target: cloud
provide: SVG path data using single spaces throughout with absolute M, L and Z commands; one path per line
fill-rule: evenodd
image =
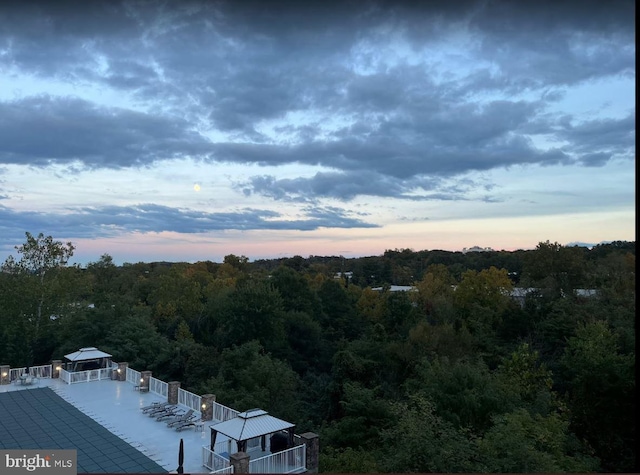
M 427 177 L 416 177 L 405 180 L 370 171 L 361 172 L 320 172 L 309 178 L 283 179 L 278 179 L 274 176 L 266 175 L 251 177 L 249 181 L 237 184 L 236 188 L 241 190 L 248 196 L 255 193 L 279 201 L 304 202 L 314 202 L 316 198 L 332 198 L 344 201 L 352 200 L 357 196 L 384 197 L 415 201 L 464 200 L 466 192 L 478 186 L 477 182 L 459 180 L 454 183 L 437 178 Z
M 88 168 L 115 168 L 144 166 L 157 161 L 205 153 L 209 143 L 198 134 L 187 130 L 187 124 L 175 118 L 155 116 L 130 110 L 101 107 L 90 102 L 75 98 L 42 95 L 4 103 L 0 102 L 0 163 L 45 166 L 51 163 L 64 164 L 79 160 Z
M 55 163 L 93 170 L 147 167 L 174 159 L 275 167 L 299 163 L 324 170 L 311 177 L 279 177 L 267 173 L 235 181 L 247 196 L 255 194 L 275 200 L 317 204 L 323 197 L 347 201 L 359 196 L 391 197 L 408 200 L 463 200 L 478 183 L 452 187 L 451 183 L 467 174 L 524 165 L 602 166 L 615 158 L 634 159 L 635 121 L 602 116 L 581 122 L 571 111 L 555 114 L 548 112 L 571 86 L 623 76 L 635 77 L 635 7 L 632 1 L 538 2 L 489 1 L 429 2 L 352 1 L 348 2 L 94 2 L 79 6 L 73 2 L 14 3 L 0 11 L 0 61 L 7 65 L 7 77 L 49 80 L 56 84 L 73 85 L 78 95 L 63 94 L 53 86 L 44 95 L 28 90 L 0 99 L 0 164 L 45 167 Z M 105 106 L 104 90 L 118 98 L 118 105 Z M 175 223 L 192 218 L 176 210 Z M 240 225 L 240 216 L 232 215 L 230 226 Z
M 321 228 L 371 228 L 378 227 L 335 207 L 311 206 L 304 208 L 302 216 L 297 219 L 287 219 L 280 213 L 271 210 L 247 208 L 230 212 L 208 212 L 163 206 L 155 204 L 140 204 L 133 206 L 74 207 L 62 212 L 25 212 L 15 211 L 0 205 L 0 233 L 6 241 L 18 240 L 24 236 L 24 230 L 33 230 L 70 239 L 108 237 L 133 232 L 147 233 L 174 232 L 188 234 L 230 230 L 287 230 L 312 231 Z

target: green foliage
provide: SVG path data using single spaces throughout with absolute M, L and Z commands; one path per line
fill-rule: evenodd
M 463 360 L 451 361 L 446 358 L 437 358 L 432 361 L 424 360 L 416 369 L 415 375 L 407 381 L 406 386 L 408 394 L 420 394 L 432 403 L 439 416 L 451 423 L 454 427 L 470 429 L 477 433 L 483 433 L 491 424 L 491 418 L 495 415 L 503 412 L 514 406 L 515 402 L 505 390 L 501 383 L 482 361 L 469 361 Z
M 148 312 L 141 309 L 128 317 L 117 320 L 105 337 L 102 344 L 102 349 L 113 355 L 113 361 L 127 361 L 131 367 L 140 370 L 150 370 L 156 373 L 164 366 L 165 361 L 159 359 L 159 356 L 168 355 L 169 341 L 158 332 L 152 321 Z
M 14 321 L 3 333 L 5 339 L 14 340 L 17 336 L 28 349 L 19 350 L 13 341 L 7 343 L 7 357 L 14 361 L 29 360 L 18 364 L 32 364 L 49 360 L 56 343 L 52 339 L 52 320 L 60 319 L 67 315 L 81 292 L 79 276 L 73 269 L 67 269 L 66 265 L 73 254 L 75 247 L 71 242 L 63 243 L 41 233 L 36 238 L 27 231 L 25 243 L 14 248 L 21 257 L 17 262 L 13 256 L 9 256 L 2 266 L 3 279 L 0 288 L 0 301 L 2 305 L 3 320 Z M 19 336 L 14 332 L 18 329 L 23 333 Z
M 587 472 L 599 470 L 598 461 L 583 447 L 569 431 L 568 421 L 558 414 L 551 414 L 547 416 L 533 415 L 523 409 L 517 409 L 507 414 L 495 416 L 493 427 L 486 432 L 483 438 L 478 440 L 479 471 L 491 473 L 499 472 L 508 473 L 530 473 Z
M 264 352 L 263 348 L 256 340 L 240 345 L 225 349 L 218 358 L 217 365 L 218 369 L 214 377 L 198 387 L 201 394 L 210 393 L 218 395 L 218 400 L 222 403 L 241 411 L 256 408 L 264 408 L 274 416 L 290 420 L 296 420 L 298 402 L 296 396 L 300 384 L 300 380 L 296 373 L 284 362 Z
M 594 321 L 578 328 L 576 335 L 570 339 L 561 361 L 568 387 L 568 403 L 572 417 L 572 426 L 578 435 L 586 438 L 600 456 L 604 469 L 614 471 L 632 471 L 635 455 L 635 421 L 631 416 L 635 411 L 635 354 L 619 354 L 616 335 L 612 332 L 605 321 Z
M 291 267 L 281 266 L 272 273 L 270 281 L 274 287 L 279 293 L 282 299 L 284 311 L 302 312 L 315 316 L 320 307 L 320 302 L 318 298 L 312 290 L 307 279 L 302 275 Z
M 215 341 L 219 347 L 228 347 L 234 345 L 240 345 L 253 340 L 259 341 L 262 346 L 269 351 L 282 353 L 285 344 L 284 321 L 284 309 L 282 299 L 279 293 L 269 282 L 248 280 L 236 289 L 223 293 L 217 301 L 213 312 L 208 315 L 209 320 L 208 329 L 217 335 Z
M 85 269 L 67 265 L 74 246 L 27 234 L 27 243 L 17 248 L 23 260 L 7 259 L 0 274 L 0 362 L 16 367 L 44 363 L 85 346 L 97 346 L 139 370 L 150 369 L 159 379 L 182 381 L 182 387 L 199 394 L 213 393 L 221 403 L 240 410 L 258 407 L 297 424 L 297 432 L 321 432 L 321 470 L 334 472 L 427 471 L 632 471 L 635 454 L 635 243 L 612 243 L 589 250 L 541 242 L 534 251 L 468 253 L 441 251 L 386 250 L 383 256 L 347 259 L 341 256 L 312 256 L 250 262 L 246 256 L 227 255 L 223 262 L 114 264 L 108 253 Z M 521 307 L 509 298 L 511 286 L 538 287 Z M 416 292 L 378 292 L 366 287 L 415 283 Z M 597 296 L 581 297 L 572 291 L 577 288 L 597 289 Z M 353 272 L 352 280 L 335 279 L 336 272 Z
M 524 261 L 522 278 L 526 285 L 532 287 L 539 287 L 545 290 L 551 298 L 557 298 L 563 295 L 571 294 L 574 289 L 580 288 L 584 281 L 586 272 L 585 249 L 580 247 L 564 247 L 557 243 L 546 242 L 539 243 L 534 252 L 526 255 Z
M 504 359 L 502 364 L 497 371 L 497 375 L 502 383 L 502 387 L 518 398 L 518 405 L 526 407 L 530 412 L 546 414 L 556 409 L 555 396 L 551 391 L 553 384 L 552 373 L 539 360 L 538 352 L 532 350 L 527 343 L 520 345 L 510 356 Z
M 474 472 L 475 445 L 472 437 L 464 429 L 457 429 L 454 425 L 438 415 L 434 404 L 423 396 L 411 396 L 407 402 L 396 402 L 391 404 L 391 412 L 396 422 L 391 428 L 383 431 L 381 449 L 385 455 L 380 465 L 383 471 L 400 472 Z
M 330 340 L 336 341 L 342 338 L 350 339 L 354 339 L 361 335 L 363 326 L 363 322 L 356 311 L 356 304 L 357 300 L 353 301 L 343 287 L 337 282 L 333 280 L 325 280 L 322 284 L 318 292 L 321 302 L 323 312 L 319 323 L 321 324 L 326 333 L 326 337 Z
M 345 449 L 338 449 L 331 447 L 322 447 L 319 463 L 319 469 L 320 473 L 378 473 L 380 469 L 373 453 L 362 449 L 355 449 L 348 447 Z
M 380 392 L 378 388 L 368 389 L 357 383 L 346 383 L 343 388 L 343 398 L 340 403 L 344 415 L 337 421 L 333 422 L 323 429 L 322 438 L 331 446 L 339 448 L 364 448 L 373 449 L 377 447 L 380 442 L 381 431 L 390 426 L 392 419 L 389 403 L 380 397 Z
M 472 356 L 475 350 L 475 339 L 469 332 L 466 325 L 461 325 L 458 330 L 450 323 L 436 325 L 432 325 L 424 321 L 420 321 L 410 330 L 407 343 L 410 349 L 410 355 L 407 359 L 414 365 L 419 362 L 425 357 L 434 357 L 439 356 L 453 361 Z
M 284 315 L 284 326 L 287 343 L 284 346 L 288 349 L 286 357 L 291 364 L 292 368 L 299 374 L 303 375 L 308 371 L 313 370 L 317 371 L 320 370 L 327 371 L 330 365 L 330 355 L 326 345 L 324 345 L 321 326 L 310 316 L 306 313 L 290 311 Z

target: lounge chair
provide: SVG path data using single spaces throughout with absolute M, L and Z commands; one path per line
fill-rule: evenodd
M 177 416 L 173 418 L 166 422 L 168 427 L 171 427 L 190 420 L 194 418 L 195 418 L 194 410 L 193 409 L 189 409 L 186 413 Z
M 147 406 L 141 407 L 141 410 L 145 413 L 165 407 L 169 406 L 169 402 L 155 402 Z
M 153 410 L 147 412 L 147 415 L 149 415 L 149 417 L 157 417 L 164 413 L 170 412 L 172 413 L 177 409 L 177 405 L 168 405 L 157 409 L 153 409 Z
M 196 421 L 192 419 L 192 420 L 185 421 L 180 423 L 175 426 L 175 430 L 179 432 L 186 428 L 191 427 L 195 427 L 197 421 Z
M 179 409 L 177 406 L 158 415 L 156 418 L 157 421 L 161 421 L 167 419 L 178 417 L 179 417 L 185 413 L 183 409 Z

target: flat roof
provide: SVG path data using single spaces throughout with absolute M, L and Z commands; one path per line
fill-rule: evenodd
M 0 393 L 1 422 L 0 427 L 0 449 L 77 449 L 77 472 L 82 473 L 167 473 L 167 470 L 121 439 L 59 396 L 51 389 L 47 387 Z

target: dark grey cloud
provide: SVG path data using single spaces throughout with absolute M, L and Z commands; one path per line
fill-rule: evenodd
M 187 124 L 177 119 L 152 115 L 124 109 L 105 108 L 80 99 L 65 97 L 37 96 L 0 104 L 0 163 L 42 166 L 53 163 L 67 163 L 78 160 L 90 168 L 115 168 L 147 165 L 156 161 L 205 154 L 210 144 L 196 133 L 187 130 Z
M 246 195 L 257 194 L 281 201 L 304 202 L 314 201 L 308 197 L 328 197 L 347 201 L 359 196 L 389 197 L 414 201 L 463 200 L 466 192 L 479 186 L 476 182 L 461 179 L 453 184 L 444 183 L 442 179 L 431 177 L 416 177 L 408 180 L 404 180 L 370 171 L 341 173 L 337 172 L 320 172 L 309 178 L 281 179 L 269 175 L 255 176 L 245 183 L 238 183 L 237 188 L 243 191 Z
M 415 189 L 451 198 L 438 179 L 520 164 L 575 164 L 598 167 L 615 157 L 633 158 L 634 137 L 628 120 L 598 119 L 577 126 L 575 118 L 550 115 L 546 110 L 572 85 L 620 75 L 635 76 L 635 4 L 631 1 L 536 2 L 478 1 L 457 2 L 392 2 L 388 1 L 338 2 L 142 2 L 42 2 L 35 4 L 16 2 L 0 6 L 0 59 L 9 70 L 39 77 L 115 88 L 136 100 L 137 111 L 102 107 L 79 98 L 41 96 L 0 103 L 0 163 L 39 165 L 79 161 L 89 168 L 139 167 L 172 158 L 190 157 L 201 160 L 278 166 L 293 163 L 320 165 L 336 171 L 305 179 L 254 178 L 244 189 L 276 199 L 310 201 L 325 196 L 348 200 L 360 194 L 415 199 Z M 459 38 L 471 63 L 442 71 L 442 39 Z M 273 138 L 265 132 L 264 121 L 283 121 L 291 111 L 320 117 L 304 124 L 291 121 L 276 128 L 286 139 Z M 410 58 L 379 65 L 378 59 L 397 37 L 407 41 Z M 554 149 L 538 148 L 528 135 L 545 132 L 568 144 Z M 196 131 L 222 132 L 232 137 L 228 142 L 213 143 Z
M 633 160 L 635 156 L 635 115 L 630 115 L 620 118 L 599 118 L 588 120 L 578 121 L 567 115 L 549 115 L 537 119 L 526 125 L 524 131 L 528 133 L 547 135 L 557 141 L 568 143 L 561 148 L 565 154 L 572 157 L 570 161 L 587 166 L 601 166 L 613 159 L 620 159 Z
M 145 233 L 166 231 L 189 234 L 228 230 L 290 230 L 311 231 L 320 228 L 373 228 L 379 225 L 367 222 L 344 211 L 333 207 L 308 206 L 303 211 L 303 216 L 297 219 L 286 219 L 279 213 L 270 210 L 246 208 L 231 212 L 207 212 L 169 207 L 155 204 L 141 204 L 134 206 L 116 206 L 80 207 L 69 209 L 65 212 L 30 212 L 16 211 L 0 205 L 0 233 L 5 241 L 20 240 L 24 235 L 24 230 L 34 230 L 56 236 L 63 236 L 70 239 L 106 237 L 133 232 Z

